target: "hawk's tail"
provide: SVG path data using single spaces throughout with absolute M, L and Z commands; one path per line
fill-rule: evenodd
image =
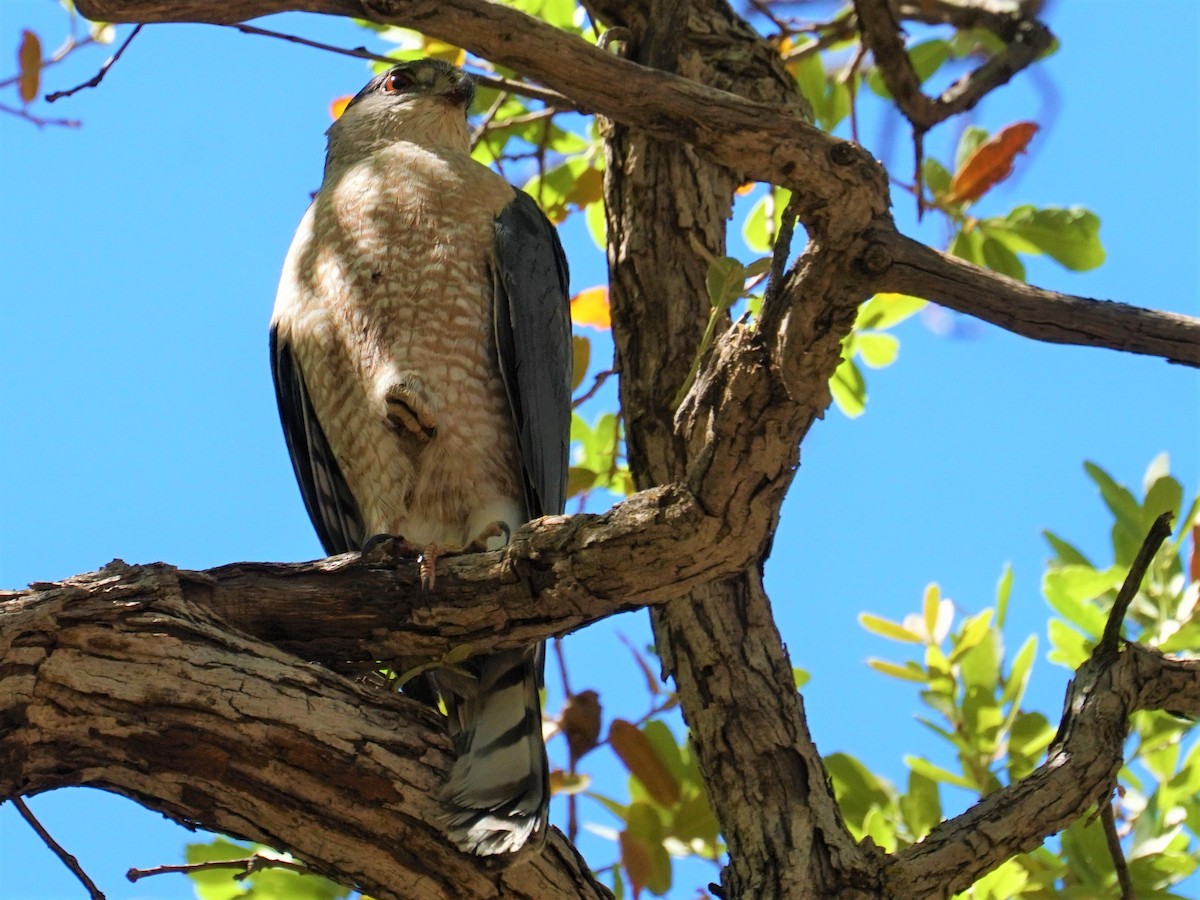
M 444 669 L 434 674 L 434 681 L 446 704 L 458 756 L 442 796 L 449 836 L 461 850 L 479 855 L 510 853 L 521 849 L 533 836 L 540 840 L 545 830 L 549 797 L 547 760 L 542 735 L 539 689 L 545 648 L 541 646 L 500 652 L 466 663 L 474 677 Z

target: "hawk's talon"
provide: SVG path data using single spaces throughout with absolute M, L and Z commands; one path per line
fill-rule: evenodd
M 486 552 L 501 549 L 508 544 L 511 538 L 511 529 L 507 522 L 497 520 L 490 523 L 464 548 L 464 552 Z M 491 542 L 495 538 L 502 538 L 501 542 L 495 543 Z
M 438 544 L 430 544 L 421 550 L 418 556 L 418 563 L 422 590 L 430 593 L 436 585 L 436 562 L 442 551 Z

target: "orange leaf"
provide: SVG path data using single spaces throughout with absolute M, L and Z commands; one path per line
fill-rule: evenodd
M 611 320 L 606 286 L 597 286 L 581 291 L 570 300 L 570 309 L 572 321 L 575 325 L 590 327 L 600 330 L 607 330 L 611 328 Z
M 671 807 L 681 799 L 680 787 L 675 778 L 658 757 L 652 745 L 643 732 L 630 722 L 617 718 L 610 725 L 609 742 L 628 770 L 641 781 L 652 798 L 661 805 Z
M 757 182 L 752 181 L 744 184 L 737 188 L 735 192 L 737 196 L 745 196 L 751 193 L 757 185 Z
M 19 74 L 18 79 L 18 91 L 23 103 L 28 104 L 35 99 L 39 91 L 42 60 L 42 52 L 40 40 L 34 32 L 24 29 L 18 51 Z
M 335 98 L 331 103 L 329 109 L 331 118 L 336 121 L 343 113 L 353 98 L 353 95 L 346 95 Z
M 947 200 L 957 203 L 969 202 L 977 199 L 1011 174 L 1015 156 L 1024 151 L 1039 127 L 1035 122 L 1019 122 L 1007 126 L 976 149 L 953 178 Z

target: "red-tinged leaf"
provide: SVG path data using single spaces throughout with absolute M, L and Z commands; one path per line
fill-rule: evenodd
M 1016 155 L 1023 152 L 1038 129 L 1038 125 L 1032 122 L 1018 122 L 1006 127 L 979 146 L 954 175 L 947 200 L 956 203 L 970 202 L 978 199 L 989 190 L 1011 174 Z
M 39 91 L 42 61 L 42 50 L 40 40 L 34 32 L 24 29 L 18 51 L 19 72 L 18 77 L 18 92 L 23 103 L 29 104 L 36 98 Z
M 1190 582 L 1200 582 L 1200 524 L 1192 527 L 1192 551 L 1189 568 Z
M 609 742 L 628 770 L 641 781 L 652 798 L 661 805 L 670 807 L 679 802 L 681 796 L 679 784 L 669 770 L 659 758 L 652 745 L 643 732 L 630 722 L 617 718 L 610 725 Z
M 633 896 L 637 900 L 641 891 L 650 880 L 653 870 L 653 863 L 650 851 L 640 839 L 626 831 L 622 831 L 619 836 L 622 866 L 625 870 L 631 883 Z
M 602 285 L 583 290 L 574 296 L 570 302 L 570 311 L 573 325 L 590 327 L 600 330 L 610 330 L 611 322 L 607 287 Z
M 560 728 L 568 742 L 570 758 L 574 761 L 579 759 L 597 745 L 601 724 L 601 705 L 598 694 L 590 689 L 568 698 L 560 716 Z
M 737 196 L 745 196 L 753 192 L 758 183 L 752 181 L 744 184 L 738 187 L 735 192 Z
M 329 111 L 332 119 L 336 121 L 343 113 L 353 98 L 353 95 L 346 95 L 335 98 L 330 104 Z

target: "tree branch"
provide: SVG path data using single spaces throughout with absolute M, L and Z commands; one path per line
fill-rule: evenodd
M 71 580 L 76 589 L 0 604 L 0 798 L 35 793 L 58 787 L 85 784 L 120 793 L 187 826 L 203 826 L 291 852 L 315 871 L 380 898 L 598 898 L 608 896 L 567 841 L 554 831 L 542 852 L 522 855 L 506 868 L 481 865 L 478 859 L 458 853 L 440 833 L 438 795 L 453 755 L 438 713 L 397 695 L 377 692 L 229 629 L 225 623 L 179 595 L 139 599 L 103 572 Z
M 899 292 L 921 297 L 1027 337 L 1046 342 L 1099 347 L 1152 356 L 1195 367 L 1200 366 L 1200 318 L 1058 293 L 1034 287 L 937 251 L 894 232 L 878 234 L 869 258 L 879 275 L 873 286 L 878 290 Z
M 1063 717 L 1068 726 L 1065 741 L 1052 748 L 1045 763 L 1027 777 L 990 794 L 960 816 L 942 822 L 923 841 L 897 854 L 885 877 L 897 897 L 948 896 L 962 890 L 1015 853 L 1034 850 L 1047 837 L 1067 827 L 1096 802 L 1103 802 L 1123 762 L 1123 747 L 1130 715 L 1137 710 L 1168 709 L 1180 715 L 1200 716 L 1200 660 L 1175 660 L 1137 644 L 1126 644 L 1123 652 L 1097 670 L 1084 699 Z M 1083 678 L 1089 660 L 1076 676 Z
M 739 530 L 706 514 L 691 495 L 674 485 L 638 493 L 601 516 L 546 517 L 519 529 L 505 550 L 440 558 L 436 591 L 422 592 L 416 560 L 390 555 L 386 546 L 365 555 L 351 554 L 305 563 L 237 563 L 199 572 L 164 565 L 128 566 L 118 560 L 99 572 L 56 583 L 38 583 L 26 592 L 0 592 L 1 609 L 13 610 L 42 602 L 87 602 L 103 597 L 114 603 L 150 606 L 177 598 L 202 607 L 234 627 L 300 657 L 350 673 L 384 660 L 398 670 L 443 657 L 452 648 L 471 645 L 487 650 L 517 647 L 577 629 L 612 614 L 663 602 L 695 586 L 736 575 L 756 558 L 771 522 L 747 509 Z
M 1043 24 L 1016 12 L 981 14 L 975 16 L 976 25 L 988 28 L 1006 44 L 1005 49 L 950 87 L 935 101 L 921 91 L 921 83 L 908 55 L 901 28 L 889 0 L 854 0 L 862 41 L 871 51 L 886 85 L 903 113 L 917 131 L 922 133 L 950 117 L 972 109 L 986 94 L 1008 82 L 1015 74 L 1035 61 L 1053 43 L 1053 36 Z M 913 12 L 923 19 L 931 18 L 934 11 L 917 9 Z M 912 4 L 898 4 L 900 14 L 904 15 Z M 938 18 L 953 15 L 943 9 L 938 12 Z

